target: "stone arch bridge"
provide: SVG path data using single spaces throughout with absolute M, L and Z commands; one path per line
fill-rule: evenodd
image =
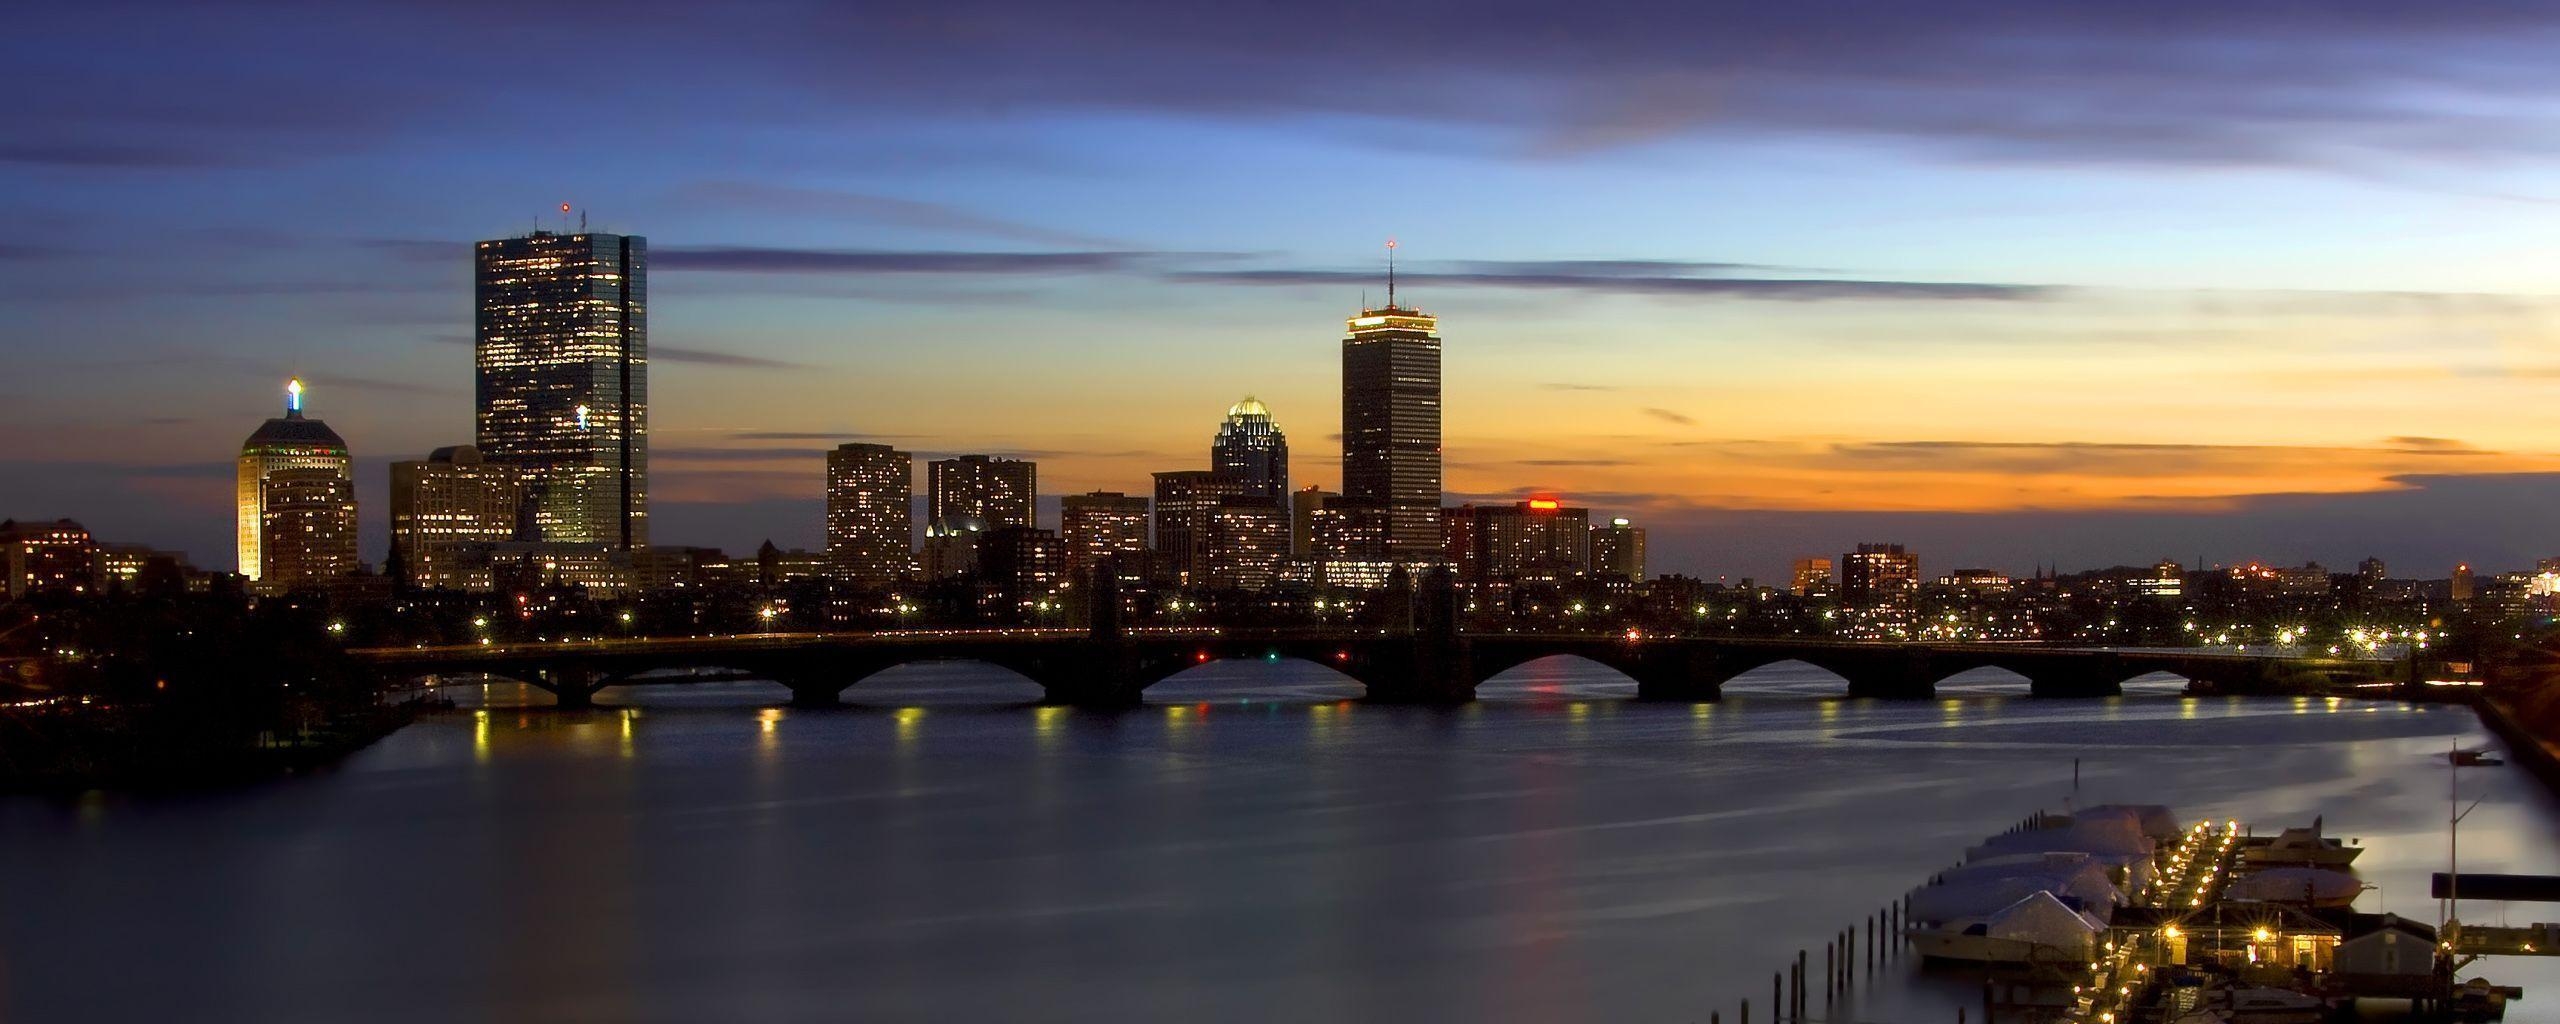
M 1795 660 L 1843 677 L 1849 697 L 1932 698 L 1939 681 L 1974 669 L 1997 668 L 2023 676 L 2035 697 L 2113 697 L 2127 680 L 2160 672 L 2184 678 L 2197 693 L 2332 693 L 2353 686 L 2397 681 L 2398 663 L 2347 659 L 2288 658 L 2178 651 L 2071 648 L 2022 644 L 1930 644 L 1679 637 L 1503 634 L 1438 636 L 1338 629 L 1294 631 L 1166 630 L 1099 635 L 1067 630 L 980 630 L 783 634 L 356 650 L 389 686 L 430 677 L 485 674 L 519 680 L 552 693 L 563 707 L 586 707 L 604 686 L 750 678 L 774 681 L 790 689 L 797 704 L 828 705 L 865 678 L 901 665 L 940 661 L 976 661 L 1016 672 L 1038 685 L 1049 703 L 1096 707 L 1135 706 L 1148 688 L 1192 666 L 1220 660 L 1302 659 L 1329 667 L 1364 685 L 1370 700 L 1451 704 L 1471 700 L 1479 684 L 1520 664 L 1560 655 L 1587 659 L 1631 677 L 1642 700 L 1718 700 L 1725 682 L 1756 668 Z

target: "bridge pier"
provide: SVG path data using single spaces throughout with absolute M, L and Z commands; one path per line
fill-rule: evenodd
M 534 684 L 549 690 L 555 698 L 555 708 L 562 710 L 586 710 L 594 707 L 594 694 L 605 685 L 594 670 L 577 666 L 555 665 L 542 669 L 537 674 L 542 678 Z
M 1692 643 L 1634 643 L 1615 667 L 1637 681 L 1637 700 L 1695 703 L 1721 700 L 1721 682 L 1728 676 L 1714 651 Z

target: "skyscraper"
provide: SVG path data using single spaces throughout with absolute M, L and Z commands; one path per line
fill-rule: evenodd
M 850 443 L 839 446 L 827 455 L 826 539 L 831 575 L 840 580 L 871 583 L 894 581 L 905 575 L 913 557 L 912 456 L 881 444 Z
M 538 230 L 527 236 L 480 242 L 475 247 L 476 444 L 488 461 L 516 468 L 524 475 L 535 540 L 635 548 L 647 544 L 647 242 L 641 237 L 598 233 L 558 234 Z
M 298 379 L 288 382 L 285 416 L 268 420 L 244 442 L 238 462 L 237 523 L 239 570 L 260 593 L 277 593 L 351 573 L 357 568 L 357 519 L 349 453 L 345 442 L 322 422 L 303 417 L 304 386 Z
M 1840 629 L 1844 635 L 1862 638 L 1907 638 L 1914 622 L 1919 585 L 1919 561 L 1900 544 L 1861 543 L 1840 558 L 1840 609 L 1845 615 Z
M 1451 554 L 1462 582 L 1552 582 L 1583 575 L 1587 565 L 1591 533 L 1588 508 L 1566 506 L 1553 498 L 1535 498 L 1507 505 L 1468 505 L 1452 511 L 1451 522 L 1461 528 L 1449 530 Z
M 950 459 L 932 461 L 928 465 L 928 525 L 947 532 L 965 528 L 966 521 L 975 519 L 983 530 L 991 530 L 1011 526 L 1035 527 L 1036 466 L 1034 462 L 991 458 L 985 455 L 965 455 Z
M 1286 510 L 1288 499 L 1288 455 L 1285 437 L 1277 427 L 1267 407 L 1249 395 L 1230 409 L 1212 444 L 1210 469 L 1239 480 L 1247 497 L 1263 499 L 1277 509 Z
M 1130 579 L 1143 571 L 1148 544 L 1148 498 L 1098 490 L 1089 494 L 1063 496 L 1061 503 L 1061 532 L 1069 578 L 1081 582 L 1096 564 L 1106 559 L 1117 559 L 1119 576 Z
M 1436 334 L 1437 318 L 1395 304 L 1391 270 L 1387 306 L 1363 310 L 1349 321 L 1343 348 L 1343 494 L 1380 503 L 1387 518 L 1387 556 L 1397 561 L 1437 560 L 1441 555 L 1441 340 Z
M 466 445 L 435 449 L 426 460 L 395 462 L 390 467 L 390 521 L 393 549 L 409 582 L 426 589 L 486 590 L 495 585 L 484 559 L 465 556 L 470 545 L 502 543 L 518 540 L 523 493 L 521 477 L 515 468 L 487 462 L 475 447 Z

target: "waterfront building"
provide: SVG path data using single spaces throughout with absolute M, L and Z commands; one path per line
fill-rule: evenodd
M 88 530 L 77 522 L 66 518 L 49 521 L 0 521 L 0 593 L 13 600 L 37 593 L 89 594 L 100 586 L 99 547 Z
M 841 581 L 876 584 L 906 577 L 914 560 L 913 479 L 911 454 L 882 444 L 847 443 L 828 452 L 825 524 L 829 575 Z
M 976 520 L 979 530 L 1035 525 L 1036 463 L 978 455 L 965 455 L 928 463 L 928 528 L 939 524 L 947 534 L 967 529 L 964 520 Z
M 389 469 L 389 516 L 392 551 L 408 583 L 419 588 L 484 591 L 495 585 L 485 570 L 467 571 L 461 554 L 467 545 L 519 540 L 524 491 L 520 472 L 513 467 L 487 462 L 475 446 L 463 445 L 435 449 L 426 460 L 394 462 Z
M 1086 494 L 1062 497 L 1060 537 L 1065 547 L 1066 568 L 1070 579 L 1083 581 L 1095 566 L 1109 559 L 1117 565 L 1116 575 L 1128 580 L 1143 575 L 1148 550 L 1149 500 L 1143 496 L 1132 496 L 1117 492 L 1096 491 Z
M 1207 508 L 1200 521 L 1201 577 L 1212 586 L 1252 590 L 1268 589 L 1277 578 L 1280 562 L 1286 556 L 1287 528 L 1280 509 L 1261 495 L 1246 494 L 1219 498 Z
M 1386 306 L 1364 309 L 1348 320 L 1342 363 L 1343 494 L 1379 503 L 1386 517 L 1387 559 L 1400 562 L 1434 561 L 1442 557 L 1442 402 L 1441 383 L 1442 345 L 1435 317 L 1396 304 L 1391 269 Z
M 268 420 L 243 443 L 237 466 L 237 518 L 238 570 L 256 592 L 272 594 L 349 575 L 357 570 L 357 510 L 348 445 L 322 421 L 304 417 L 304 387 L 297 378 L 288 383 L 285 415 Z
M 1864 638 L 1903 638 L 1909 636 L 1914 622 L 1919 576 L 1918 558 L 1899 544 L 1861 543 L 1840 559 L 1839 599 L 1844 620 L 1840 625 L 1843 634 Z
M 1154 473 L 1155 548 L 1162 554 L 1174 579 L 1186 584 L 1206 581 L 1209 519 L 1226 498 L 1247 497 L 1243 482 L 1215 471 L 1184 470 Z
M 1068 584 L 1066 573 L 1067 548 L 1056 531 L 1024 526 L 1007 526 L 984 533 L 978 552 L 980 581 L 987 587 L 994 604 L 986 610 L 997 613 L 997 618 L 1042 622 L 1059 610 L 1055 599 Z
M 1250 395 L 1231 407 L 1212 444 L 1210 469 L 1238 480 L 1246 497 L 1258 498 L 1285 512 L 1289 506 L 1288 451 L 1285 436 L 1277 427 L 1268 408 Z
M 1791 589 L 1798 597 L 1811 597 L 1829 594 L 1833 591 L 1833 564 L 1831 559 L 1819 557 L 1796 558 L 1791 565 Z
M 1608 525 L 1592 527 L 1589 543 L 1590 571 L 1594 577 L 1613 583 L 1637 584 L 1644 581 L 1646 574 L 1646 530 L 1633 525 L 1627 518 L 1613 518 Z
M 522 473 L 532 541 L 605 545 L 627 550 L 648 544 L 647 245 L 643 237 L 587 232 L 565 235 L 536 231 L 526 236 L 478 242 L 474 248 L 476 442 L 485 459 Z

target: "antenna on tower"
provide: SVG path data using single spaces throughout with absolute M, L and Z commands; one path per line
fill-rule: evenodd
M 1397 243 L 1391 236 L 1385 243 L 1387 262 L 1387 307 L 1391 309 L 1396 307 L 1394 293 L 1395 287 L 1394 264 L 1394 257 Z

